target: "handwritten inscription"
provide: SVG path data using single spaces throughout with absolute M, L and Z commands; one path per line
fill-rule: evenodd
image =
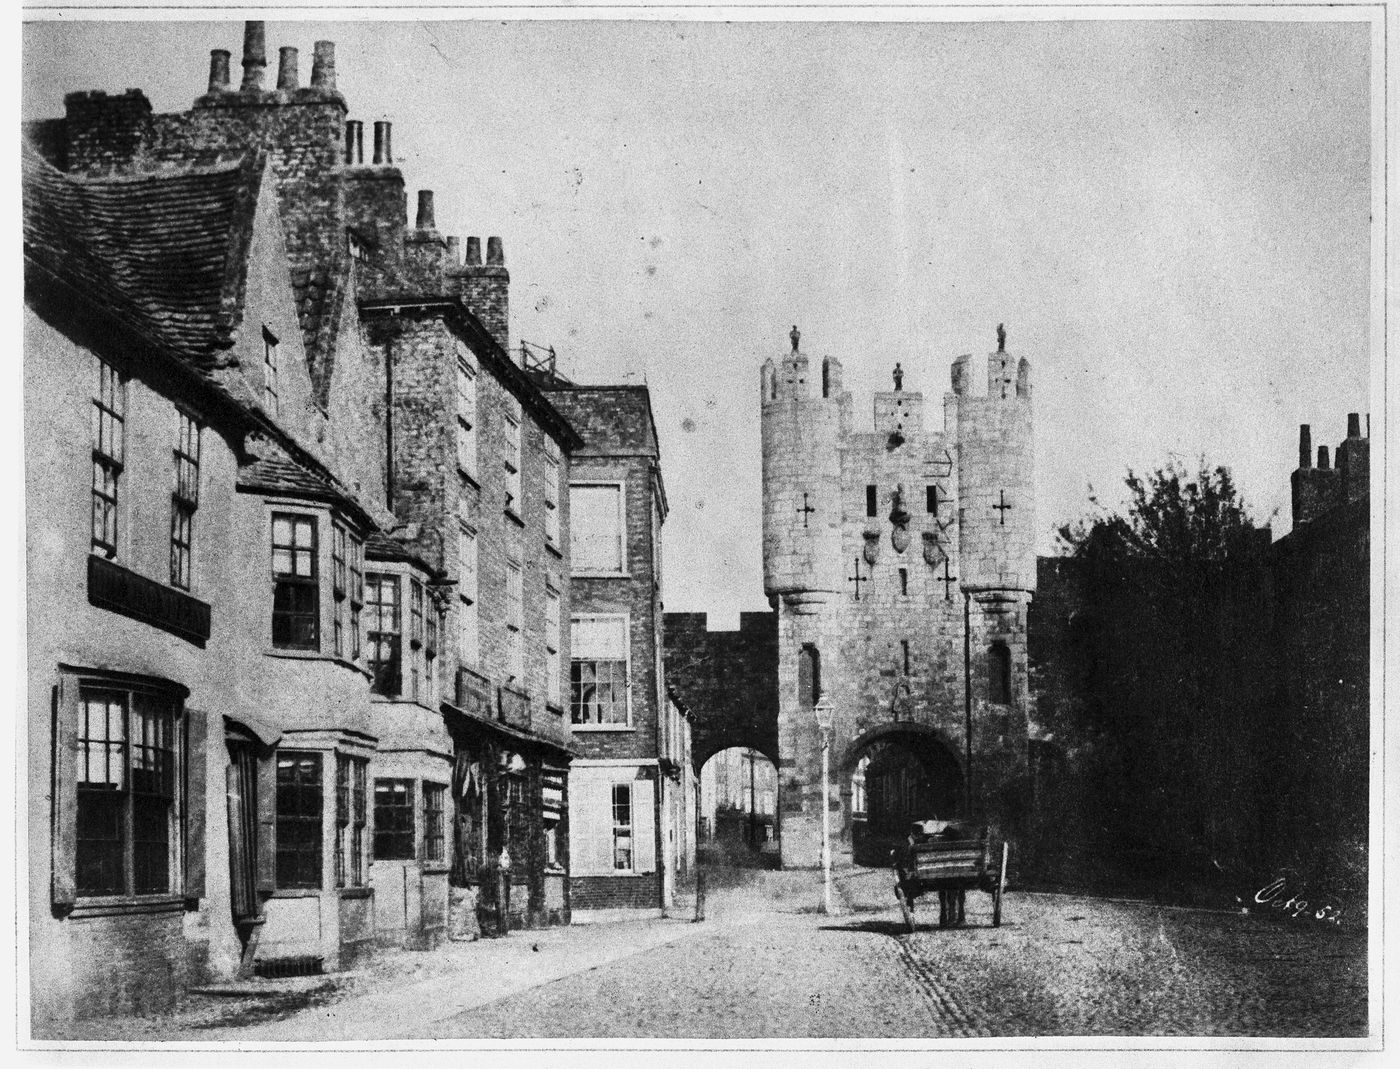
M 1340 924 L 1344 906 L 1334 898 L 1327 896 L 1314 897 L 1311 901 L 1303 892 L 1290 893 L 1286 877 L 1280 876 L 1258 890 L 1253 897 L 1254 902 L 1283 912 L 1295 918 L 1307 918 L 1327 923 Z

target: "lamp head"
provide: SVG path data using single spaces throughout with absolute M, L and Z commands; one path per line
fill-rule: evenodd
M 828 733 L 833 729 L 835 706 L 828 697 L 824 695 L 813 705 L 813 712 L 820 730 L 824 733 Z

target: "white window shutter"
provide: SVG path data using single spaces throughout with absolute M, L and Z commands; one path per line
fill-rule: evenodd
M 638 873 L 656 872 L 654 781 L 638 779 L 632 782 L 633 811 L 634 871 Z
M 589 770 L 574 768 L 569 772 L 569 843 L 571 872 L 575 875 L 585 875 L 591 871 L 593 860 L 590 828 L 594 794 L 593 788 L 594 780 Z
M 573 875 L 612 875 L 612 823 L 611 794 L 612 778 L 607 768 L 571 769 L 570 778 L 570 854 Z

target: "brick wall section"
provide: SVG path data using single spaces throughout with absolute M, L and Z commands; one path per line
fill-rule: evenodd
M 510 560 L 522 565 L 526 677 L 521 683 L 529 695 L 529 730 L 563 741 L 569 738 L 562 695 L 546 695 L 545 600 L 548 585 L 561 595 L 561 621 L 567 621 L 571 597 L 566 561 L 562 551 L 548 545 L 545 534 L 546 431 L 532 418 L 529 407 L 513 408 L 514 396 L 491 371 L 492 363 L 477 356 L 477 468 L 475 481 L 462 474 L 457 465 L 455 422 L 442 414 L 455 412 L 457 338 L 439 314 L 405 315 L 371 319 L 366 330 L 372 346 L 392 362 L 394 406 L 393 441 L 394 512 L 404 523 L 419 524 L 418 537 L 410 542 L 423 559 L 457 580 L 459 516 L 475 529 L 477 547 L 479 660 L 467 666 L 487 678 L 492 685 L 507 683 L 506 575 Z M 506 514 L 506 414 L 513 409 L 521 412 L 521 505 L 518 517 Z M 452 597 L 443 642 L 446 655 L 455 662 L 461 601 Z M 567 499 L 559 502 L 561 535 L 568 537 Z M 561 666 L 568 665 L 567 625 L 561 628 Z M 568 455 L 561 460 L 561 480 L 568 480 Z M 455 670 L 446 676 L 450 692 Z
M 152 133 L 151 105 L 141 90 L 130 90 L 114 97 L 100 91 L 69 93 L 65 98 L 66 115 L 64 160 L 67 168 L 75 172 L 98 173 L 124 164 L 146 148 Z
M 751 747 L 777 759 L 778 673 L 778 614 L 773 612 L 748 612 L 740 614 L 740 625 L 737 631 L 711 631 L 704 613 L 666 613 L 665 618 L 665 666 L 668 683 L 683 700 L 692 720 L 692 751 L 697 771 L 713 754 L 733 746 Z
M 591 457 L 576 458 L 570 476 L 575 481 L 594 479 L 623 481 L 625 489 L 629 578 L 617 579 L 575 576 L 572 581 L 572 613 L 628 613 L 630 620 L 630 664 L 629 693 L 632 730 L 627 732 L 577 730 L 574 737 L 581 756 L 591 758 L 657 758 L 658 718 L 658 684 L 664 668 L 657 661 L 657 639 L 664 626 L 651 556 L 652 532 L 651 464 L 634 462 L 625 466 Z
M 660 908 L 661 904 L 659 880 L 656 876 L 649 874 L 638 876 L 594 877 L 571 877 L 571 908 L 575 910 L 632 908 L 637 909 Z
M 631 630 L 629 691 L 632 731 L 575 731 L 574 740 L 581 757 L 596 759 L 654 759 L 658 757 L 659 696 L 664 686 L 664 667 L 658 654 L 664 644 L 664 620 L 661 608 L 661 577 L 657 570 L 660 525 L 664 520 L 664 492 L 661 487 L 659 455 L 646 387 L 580 387 L 548 390 L 548 397 L 584 437 L 585 446 L 573 457 L 569 477 L 572 482 L 620 482 L 624 486 L 626 518 L 626 577 L 572 577 L 572 613 L 629 613 Z
M 476 247 L 473 243 L 469 248 L 468 261 L 461 265 L 454 265 L 447 271 L 446 282 L 449 290 L 462 296 L 503 349 L 508 349 L 509 274 L 503 259 L 498 263 L 475 263 L 469 249 Z

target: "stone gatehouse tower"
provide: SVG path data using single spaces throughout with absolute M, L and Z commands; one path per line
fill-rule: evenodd
M 873 427 L 857 427 L 837 359 L 811 364 L 794 326 L 789 353 L 763 364 L 761 410 L 764 589 L 778 614 L 778 733 L 782 859 L 786 867 L 818 864 L 821 838 L 821 750 L 812 704 L 824 693 L 834 704 L 830 801 L 833 835 L 853 849 L 857 860 L 883 864 L 889 842 L 914 818 L 962 816 L 989 821 L 997 832 L 1014 837 L 1025 789 L 1029 701 L 1026 646 L 1026 612 L 1036 584 L 1030 365 L 1005 350 L 1005 332 L 998 328 L 998 349 L 988 357 L 986 393 L 974 387 L 971 356 L 954 360 L 941 427 L 925 413 L 923 394 L 903 388 L 904 371 L 896 364 L 893 389 L 874 394 Z

